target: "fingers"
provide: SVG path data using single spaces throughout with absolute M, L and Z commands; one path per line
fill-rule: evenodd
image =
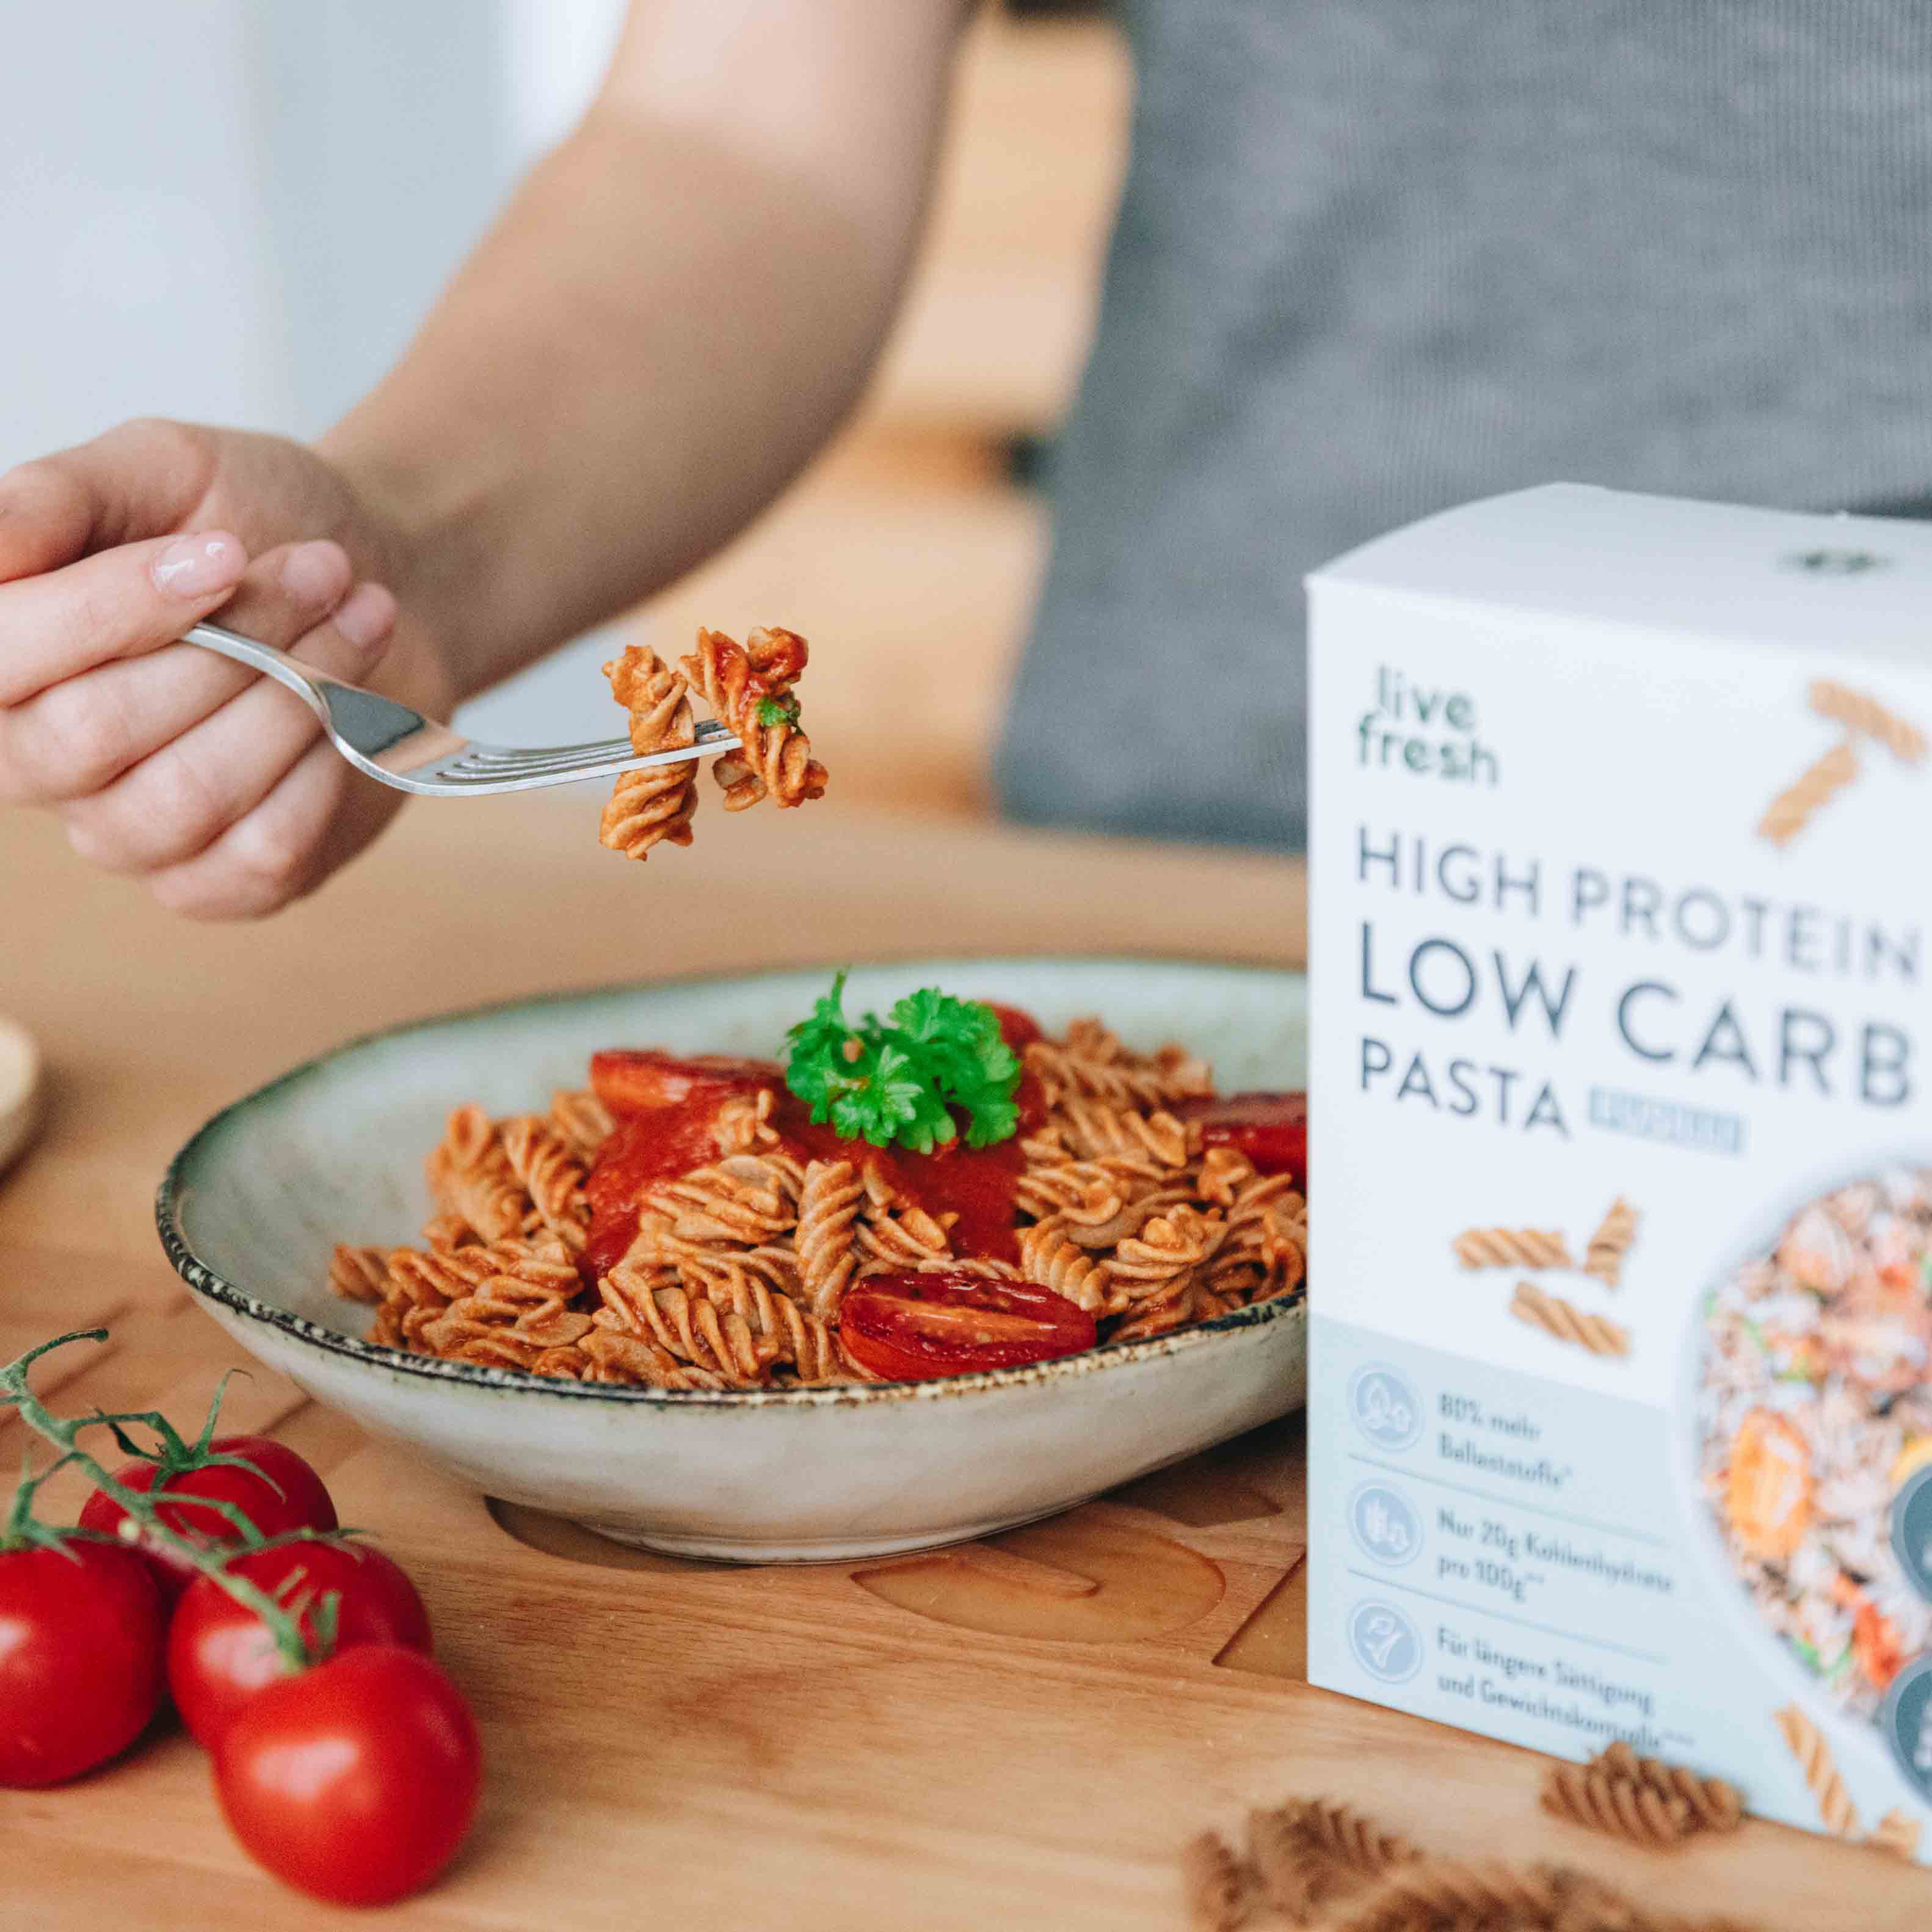
M 90 442 L 0 475 L 0 583 L 44 574 L 70 564 L 93 551 L 173 529 L 188 520 L 207 491 L 215 467 L 215 448 L 206 433 L 190 426 L 153 418 L 127 422 Z
M 400 795 L 361 779 L 330 746 L 318 742 L 285 775 L 257 806 L 201 854 L 181 864 L 155 872 L 146 883 L 164 908 L 190 916 L 208 920 L 257 917 L 275 911 L 317 884 L 393 812 Z M 345 822 L 364 821 L 350 834 Z M 362 792 L 385 795 L 366 801 Z
M 212 530 L 115 548 L 56 571 L 0 586 L 0 705 L 14 705 L 56 682 L 106 662 L 172 641 L 229 601 L 242 579 L 248 559 L 238 538 Z
M 258 678 L 246 690 L 160 747 L 100 790 L 63 806 L 70 841 L 81 854 L 112 872 L 149 873 L 182 866 L 221 841 L 266 802 L 315 742 L 321 728 L 301 700 L 271 680 Z M 374 670 L 393 633 L 397 609 L 392 596 L 380 586 L 364 584 L 344 601 L 332 621 L 318 627 L 296 646 L 292 654 L 338 678 L 360 683 Z
M 195 646 L 170 645 L 65 680 L 16 706 L 0 710 L 0 798 L 31 803 L 56 803 L 90 796 L 212 713 L 256 680 L 256 673 Z M 254 561 L 222 613 L 224 623 L 262 642 L 285 649 L 332 614 L 351 587 L 352 568 L 340 545 L 325 540 L 280 547 Z

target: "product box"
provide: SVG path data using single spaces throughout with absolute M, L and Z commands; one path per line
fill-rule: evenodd
M 1328 1688 L 1575 1760 L 1617 1740 L 1736 1782 L 1752 1810 L 1810 1828 L 1931 1852 L 1932 1580 L 1932 529 L 1896 521 L 1796 515 L 1556 486 L 1472 505 L 1368 544 L 1312 578 L 1312 1322 L 1310 1678 Z

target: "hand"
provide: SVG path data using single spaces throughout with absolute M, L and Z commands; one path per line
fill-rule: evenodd
M 140 421 L 0 477 L 0 797 L 58 810 L 77 851 L 110 871 L 140 876 L 160 903 L 194 917 L 262 915 L 310 890 L 373 838 L 393 814 L 399 796 L 355 772 L 324 742 L 313 714 L 284 688 L 212 653 L 173 640 L 207 616 L 352 682 L 374 685 L 437 717 L 447 717 L 454 692 L 427 630 L 386 586 L 406 580 L 408 559 L 400 530 L 322 456 L 284 439 Z

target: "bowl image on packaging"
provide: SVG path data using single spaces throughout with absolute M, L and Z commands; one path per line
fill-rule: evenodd
M 182 1148 L 160 1185 L 156 1209 L 163 1246 L 202 1305 L 250 1352 L 320 1400 L 490 1496 L 569 1518 L 610 1537 L 685 1555 L 747 1562 L 839 1560 L 968 1539 L 1058 1511 L 1280 1415 L 1305 1398 L 1306 1300 L 1299 1296 L 1244 1306 L 1192 1328 L 1028 1366 L 937 1381 L 717 1391 L 663 1390 L 558 1379 L 398 1351 L 362 1340 L 369 1311 L 331 1292 L 327 1270 L 334 1243 L 411 1244 L 429 1206 L 422 1162 L 452 1107 L 472 1098 L 496 1116 L 543 1106 L 554 1088 L 580 1087 L 590 1053 L 613 1046 L 770 1057 L 827 985 L 830 968 L 668 982 L 538 999 L 413 1024 L 352 1042 L 287 1073 L 214 1117 Z M 1050 1030 L 1095 1013 L 1138 1049 L 1175 1039 L 1211 1062 L 1222 1092 L 1305 1084 L 1307 998 L 1299 974 L 1176 962 L 1064 959 L 922 961 L 854 972 L 846 1010 L 880 1009 L 924 985 L 1026 1007 Z
M 1924 1798 L 1932 1798 L 1932 1740 L 1918 1738 L 1919 1699 L 1899 1695 L 1932 1671 L 1932 1166 L 1920 1155 L 1804 1188 L 1754 1219 L 1750 1230 L 1728 1249 L 1732 1262 L 1696 1298 L 1687 1325 L 1676 1407 L 1681 1496 L 1699 1568 L 1754 1660 L 1834 1742 L 1874 1766 L 1882 1760 Z

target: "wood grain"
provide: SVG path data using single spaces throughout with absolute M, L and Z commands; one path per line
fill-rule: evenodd
M 986 1926 L 1177 1929 L 1183 1922 L 1177 1853 L 1192 1833 L 1298 1791 L 1354 1802 L 1435 1849 L 1468 1844 L 1588 1865 L 1653 1904 L 1826 1932 L 1922 1921 L 1932 1884 L 1888 1858 L 1765 1826 L 1658 1859 L 1604 1844 L 1537 1810 L 1542 1759 L 1322 1693 L 1302 1682 L 1304 1468 L 1299 1424 L 1282 1424 L 976 1552 L 869 1565 L 752 1571 L 643 1555 L 463 1492 L 257 1371 L 230 1385 L 230 1420 L 273 1430 L 324 1468 L 346 1520 L 370 1526 L 420 1581 L 446 1660 L 477 1707 L 489 1754 L 488 1800 L 475 1840 L 442 1886 L 384 1922 L 423 1932 L 633 1932 L 638 1924 L 979 1932 Z M 202 928 L 164 919 L 130 887 L 82 872 L 53 825 L 0 819 L 0 898 L 44 909 L 40 943 L 9 958 L 4 998 L 48 1045 L 57 1095 L 44 1140 L 0 1186 L 0 1347 L 105 1319 L 113 1340 L 50 1365 L 64 1407 L 164 1402 L 186 1423 L 238 1356 L 158 1258 L 149 1219 L 152 1184 L 166 1155 L 208 1109 L 344 1034 L 434 1009 L 563 984 L 910 950 L 1163 950 L 1184 904 L 1192 948 L 1231 957 L 1293 960 L 1302 950 L 1298 868 L 1263 858 L 1192 854 L 881 815 L 716 814 L 691 852 L 641 878 L 593 846 L 594 812 L 518 802 L 412 811 L 366 862 L 290 916 L 256 928 Z M 296 1932 L 343 1922 L 254 1873 L 218 1822 L 200 1752 L 174 1734 L 70 1789 L 0 1795 L 8 1924 L 61 1932 L 112 1923 L 144 1932 L 253 1919 Z M 784 916 L 734 880 L 782 878 Z M 20 1430 L 0 1420 L 0 1460 L 18 1453 Z

